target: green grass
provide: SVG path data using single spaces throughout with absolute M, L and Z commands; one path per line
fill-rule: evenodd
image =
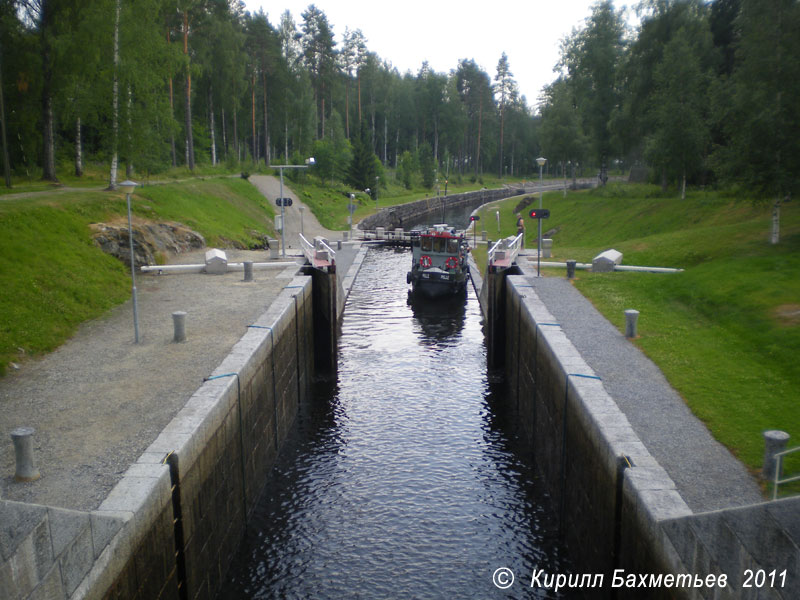
M 89 223 L 126 219 L 126 203 L 124 194 L 117 192 L 91 191 L 87 192 L 64 191 L 54 194 L 43 194 L 28 198 L 0 199 L 0 247 L 3 259 L 0 263 L 0 372 L 4 373 L 8 363 L 53 350 L 67 339 L 81 322 L 97 317 L 113 306 L 126 300 L 130 293 L 129 272 L 123 263 L 105 254 L 92 242 Z M 255 240 L 253 232 L 272 233 L 273 208 L 251 184 L 238 178 L 220 178 L 138 188 L 133 196 L 132 207 L 136 217 L 161 221 L 179 221 L 195 229 L 206 238 L 207 244 L 225 246 L 233 244 L 247 246 Z
M 685 268 L 683 273 L 663 274 L 621 272 L 602 274 L 579 271 L 575 284 L 619 330 L 624 330 L 624 309 L 639 309 L 639 337 L 635 342 L 661 369 L 669 381 L 718 440 L 727 446 L 754 472 L 762 467 L 764 429 L 781 429 L 791 434 L 790 447 L 800 444 L 800 317 L 792 312 L 800 310 L 800 205 L 795 202 L 782 206 L 781 243 L 775 246 L 768 243 L 771 207 L 712 192 L 694 192 L 682 203 L 677 197 L 664 195 L 654 187 L 627 185 L 589 192 L 544 194 L 544 207 L 551 209 L 551 218 L 543 222 L 543 230 L 552 232 L 554 260 L 588 262 L 601 251 L 612 247 L 624 253 L 624 264 Z M 500 207 L 504 236 L 514 232 L 511 202 L 507 201 Z M 525 245 L 534 247 L 536 233 L 529 219 Z M 800 474 L 800 456 L 789 460 L 787 470 Z M 550 275 L 564 276 L 552 269 Z

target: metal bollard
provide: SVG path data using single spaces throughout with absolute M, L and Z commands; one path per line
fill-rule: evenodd
M 568 279 L 572 279 L 575 277 L 576 261 L 574 260 L 567 260 L 566 263 L 567 273 L 567 277 Z
M 342 249 L 342 240 L 338 240 L 337 243 L 337 251 Z
M 244 264 L 244 281 L 249 282 L 253 281 L 253 261 L 244 261 L 243 266 Z
M 777 461 L 774 455 L 786 449 L 790 435 L 784 431 L 776 430 L 768 430 L 763 432 L 765 444 L 765 450 L 763 462 L 762 473 L 763 478 L 770 480 L 774 478 Z
M 34 481 L 40 478 L 40 473 L 34 464 L 33 455 L 33 439 L 34 429 L 30 427 L 20 427 L 15 429 L 10 433 L 14 444 L 16 461 L 16 470 L 14 480 L 20 482 L 29 482 Z
M 639 313 L 639 311 L 630 309 L 624 311 L 626 319 L 626 329 L 625 338 L 633 338 L 637 337 L 637 324 Z
M 173 341 L 177 343 L 186 341 L 185 320 L 187 313 L 183 311 L 177 311 L 172 313 L 174 329 L 174 334 Z

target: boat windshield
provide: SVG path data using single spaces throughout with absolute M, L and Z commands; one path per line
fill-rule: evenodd
M 422 236 L 420 245 L 422 251 L 453 254 L 457 254 L 459 249 L 459 242 L 458 238 L 451 238 L 427 236 Z

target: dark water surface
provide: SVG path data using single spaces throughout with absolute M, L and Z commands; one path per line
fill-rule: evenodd
M 525 450 L 513 440 L 513 415 L 505 415 L 488 382 L 480 310 L 470 286 L 469 298 L 446 307 L 408 304 L 405 274 L 410 264 L 410 253 L 376 248 L 368 253 L 349 299 L 341 334 L 338 379 L 335 389 L 323 391 L 301 412 L 296 433 L 277 461 L 220 598 L 544 598 L 543 591 L 529 588 L 533 568 L 562 573 L 567 567 L 555 535 L 556 518 L 550 514 Z M 510 568 L 517 578 L 511 587 L 502 591 L 493 584 L 493 574 L 500 566 Z

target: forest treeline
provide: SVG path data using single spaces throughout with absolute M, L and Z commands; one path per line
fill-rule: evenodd
M 526 69 L 526 64 L 510 65 L 504 52 L 490 74 L 470 59 L 463 59 L 448 73 L 435 72 L 424 63 L 417 73 L 400 73 L 389 61 L 370 51 L 363 32 L 346 28 L 338 37 L 323 10 L 311 3 L 296 24 L 288 10 L 272 23 L 264 12 L 251 13 L 237 0 L 0 0 L 0 116 L 6 184 L 11 186 L 11 173 L 57 180 L 57 169 L 70 168 L 80 175 L 87 161 L 107 165 L 111 188 L 120 177 L 159 172 L 172 167 L 227 163 L 234 168 L 292 162 L 314 155 L 320 177 L 366 187 L 387 166 L 409 185 L 413 174 L 432 186 L 432 172 L 478 176 L 484 172 L 520 177 L 537 173 L 536 156 L 547 156 L 549 170 L 567 176 L 578 166 L 591 172 L 646 166 L 653 179 L 685 190 L 686 182 L 741 184 L 777 201 L 797 190 L 800 155 L 800 8 L 798 0 L 645 0 L 638 5 L 639 25 L 632 31 L 612 1 L 597 2 L 583 24 L 564 39 L 552 82 L 536 100 L 521 97 L 511 69 Z

